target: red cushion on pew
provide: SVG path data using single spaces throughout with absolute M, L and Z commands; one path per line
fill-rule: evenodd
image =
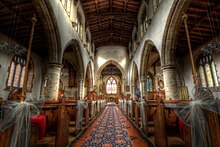
M 185 124 L 179 119 L 178 118 L 179 130 L 180 138 L 184 139 L 183 138 L 183 133 L 185 128 Z
M 33 124 L 37 124 L 35 125 L 39 126 L 39 134 L 38 139 L 40 140 L 41 138 L 42 140 L 45 135 L 46 129 L 46 116 L 44 115 L 39 115 L 33 118 L 31 118 L 31 123 Z

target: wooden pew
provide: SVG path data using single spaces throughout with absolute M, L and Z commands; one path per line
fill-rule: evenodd
M 63 103 L 59 105 L 58 112 L 58 123 L 57 130 L 56 134 L 55 147 L 64 147 L 68 144 L 69 132 L 69 121 L 68 116 L 65 105 L 64 103 Z
M 211 141 L 212 146 L 215 147 L 219 147 L 220 145 L 220 116 L 217 114 L 212 112 L 205 109 L 203 109 L 203 113 L 207 121 L 207 122 L 209 129 L 209 133 Z M 217 102 L 220 106 L 220 101 L 218 101 Z
M 136 102 L 134 103 L 135 113 L 135 123 L 139 128 L 140 126 L 140 122 L 139 124 L 140 118 L 140 108 L 138 107 L 138 103 Z
M 3 132 L 0 131 L 0 139 L 1 137 L 0 142 L 0 147 L 6 147 L 10 145 L 10 140 L 13 128 L 13 126 L 10 127 L 6 130 Z M 0 108 L 2 106 L 4 101 L 1 99 L 0 102 Z M 4 117 L 3 114 L 1 114 L 2 116 L 0 117 Z
M 135 123 L 135 109 L 136 101 L 134 99 L 132 102 L 132 111 L 133 115 L 132 113 L 132 118 L 131 118 Z
M 166 133 L 165 122 L 164 107 L 160 102 L 161 101 L 158 101 L 157 106 L 155 118 L 154 122 L 155 128 L 155 134 L 154 132 L 155 138 L 155 145 L 161 147 L 168 147 L 168 142 Z

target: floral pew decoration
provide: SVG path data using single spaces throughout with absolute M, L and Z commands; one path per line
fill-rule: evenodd
M 81 126 L 83 118 L 83 114 L 84 108 L 85 110 L 88 106 L 88 102 L 84 100 L 78 100 L 77 103 L 77 109 L 76 124 L 76 130 L 80 130 L 81 128 Z
M 210 134 L 207 121 L 205 117 L 204 112 L 203 110 L 207 110 L 211 112 L 215 113 L 219 115 L 220 113 L 220 104 L 218 100 L 214 99 L 212 92 L 207 88 L 203 88 L 199 87 L 198 88 L 194 88 L 193 97 L 194 95 L 194 100 L 189 102 L 183 102 L 177 103 L 174 107 L 174 111 L 184 124 L 191 127 L 192 146 L 194 147 L 198 146 L 199 147 L 213 146 L 211 144 Z
M 30 101 L 22 101 L 24 102 L 8 100 L 4 102 L 2 108 L 5 115 L 1 123 L 0 129 L 2 132 L 6 131 L 9 127 L 13 126 L 13 129 L 10 142 L 10 146 L 14 146 L 17 144 L 18 147 L 27 147 L 29 144 L 31 128 L 31 118 L 34 118 L 39 115 L 43 104 L 44 104 L 44 101 L 38 101 L 34 102 Z

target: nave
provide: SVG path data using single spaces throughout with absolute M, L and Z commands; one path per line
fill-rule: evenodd
M 147 147 L 149 143 L 152 147 L 152 145 L 147 139 L 143 139 L 138 133 L 122 112 L 116 105 L 115 103 L 108 103 L 105 109 L 101 114 L 85 132 L 78 140 L 73 146 L 81 146 L 102 147 L 120 146 L 139 147 Z
M 96 122 L 103 118 L 107 108 L 106 103 L 115 101 L 120 115 L 121 110 L 125 116 L 137 130 L 146 136 L 154 145 L 159 147 L 178 146 L 195 147 L 220 146 L 220 22 L 220 5 L 219 0 L 49 0 L 0 0 L 0 143 L 0 147 L 72 147 L 79 136 L 88 130 Z M 134 138 L 130 137 L 131 143 Z

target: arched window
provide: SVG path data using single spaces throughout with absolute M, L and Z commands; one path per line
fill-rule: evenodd
M 71 0 L 68 0 L 67 3 L 66 11 L 68 15 L 70 15 L 71 9 Z
M 148 27 L 147 21 L 146 8 L 147 7 L 144 7 L 142 15 L 142 34 L 143 36 Z
M 9 70 L 8 78 L 6 87 L 7 89 L 16 88 L 22 88 L 23 86 L 24 77 L 25 71 L 26 62 L 26 58 L 22 56 L 15 55 L 12 59 Z M 29 67 L 29 69 L 27 79 L 27 84 L 26 89 L 27 87 L 27 92 L 30 92 L 32 88 L 33 74 L 33 66 L 30 62 Z
M 146 83 L 147 91 L 148 92 L 153 92 L 153 80 L 152 79 L 148 74 Z
M 62 4 L 68 15 L 70 15 L 71 10 L 71 6 L 72 0 L 60 0 Z
M 109 94 L 117 94 L 117 83 L 114 77 L 109 77 L 106 83 L 106 93 Z
M 78 11 L 77 16 L 77 22 L 76 20 L 77 25 L 76 29 L 78 33 L 80 38 L 82 39 L 82 31 L 83 33 L 82 21 L 80 13 Z
M 198 60 L 198 72 L 200 85 L 203 87 L 215 87 L 219 86 L 219 84 L 216 68 L 215 64 L 213 60 L 213 58 L 211 54 L 204 54 L 206 55 L 202 55 Z

